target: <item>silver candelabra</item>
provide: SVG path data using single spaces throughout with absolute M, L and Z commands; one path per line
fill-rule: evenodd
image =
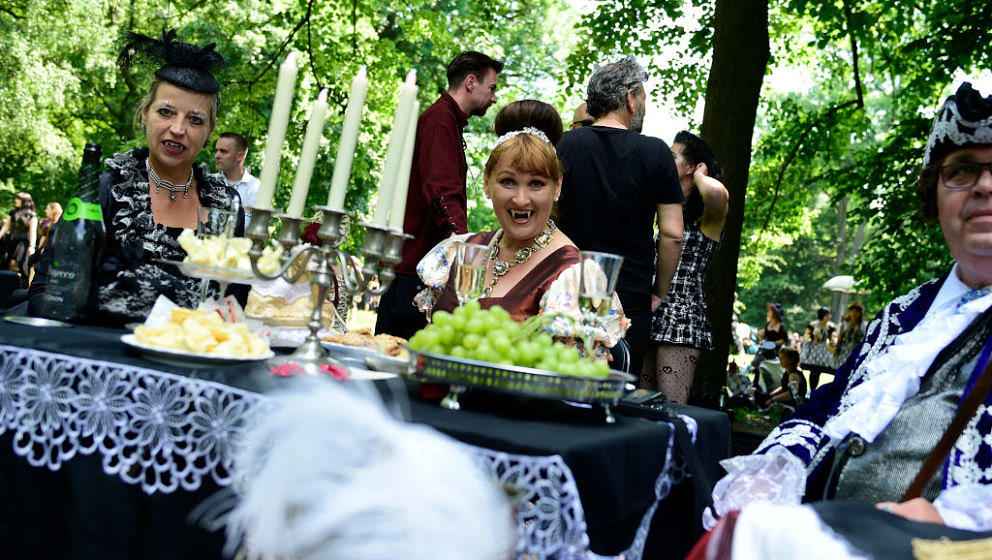
M 306 374 L 320 374 L 322 365 L 339 365 L 322 346 L 317 335 L 322 326 L 322 305 L 330 288 L 334 285 L 337 302 L 342 297 L 350 298 L 361 293 L 382 295 L 395 277 L 393 268 L 401 259 L 401 251 L 404 241 L 413 237 L 398 230 L 364 222 L 366 237 L 362 253 L 366 259 L 363 269 L 356 266 L 340 246 L 347 237 L 350 213 L 325 206 L 314 206 L 322 215 L 322 222 L 317 234 L 323 246 L 310 246 L 294 252 L 300 241 L 304 219 L 276 213 L 272 208 L 250 208 L 252 217 L 245 236 L 253 241 L 249 254 L 253 272 L 259 278 L 269 280 L 281 278 L 290 283 L 296 282 L 304 272 L 309 272 L 313 308 L 307 326 L 311 332 L 293 354 L 272 358 L 271 365 L 294 363 L 300 366 Z M 280 269 L 274 274 L 267 274 L 258 269 L 258 261 L 270 236 L 269 225 L 274 216 L 281 220 L 281 229 L 275 241 L 284 249 L 280 259 Z M 343 282 L 334 282 L 332 265 L 336 262 L 341 266 Z M 370 281 L 377 274 L 381 285 L 377 288 L 370 288 Z M 310 266 L 310 259 L 315 259 L 314 265 Z

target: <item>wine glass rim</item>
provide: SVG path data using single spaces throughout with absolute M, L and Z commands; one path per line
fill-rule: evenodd
M 228 209 L 198 205 L 196 217 L 197 222 L 196 233 L 199 237 L 205 235 L 212 236 L 233 237 L 236 226 L 236 212 Z M 222 229 L 218 234 L 203 230 L 210 225 L 210 215 L 219 216 L 226 216 L 221 225 Z
M 602 252 L 598 251 L 580 250 L 580 255 L 583 256 L 608 257 L 608 258 L 623 261 L 624 257 L 620 255 L 612 253 Z

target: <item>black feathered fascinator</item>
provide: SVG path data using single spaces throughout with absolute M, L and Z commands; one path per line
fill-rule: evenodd
M 118 65 L 123 73 L 141 55 L 162 60 L 166 64 L 155 72 L 155 76 L 178 86 L 205 94 L 217 93 L 220 88 L 219 83 L 211 73 L 211 69 L 221 66 L 224 62 L 224 57 L 215 51 L 215 42 L 202 47 L 176 40 L 176 30 L 163 31 L 161 38 L 157 39 L 132 32 L 128 33 L 125 38 L 126 43 L 118 54 Z

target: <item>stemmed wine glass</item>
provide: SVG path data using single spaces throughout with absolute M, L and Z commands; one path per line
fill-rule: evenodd
M 618 255 L 591 251 L 580 251 L 580 268 L 578 298 L 579 304 L 583 317 L 583 322 L 586 327 L 598 326 L 604 316 L 609 313 L 619 272 L 623 262 L 623 257 Z
M 197 207 L 197 236 L 209 243 L 211 248 L 218 253 L 215 262 L 221 262 L 226 255 L 228 243 L 233 236 L 237 220 L 237 214 L 233 211 L 216 208 L 202 207 Z M 200 289 L 200 305 L 205 301 L 210 280 L 202 277 Z M 220 292 L 222 298 L 228 282 L 218 280 Z
M 483 245 L 460 242 L 456 244 L 455 277 L 454 284 L 459 307 L 470 301 L 478 300 L 484 292 L 487 267 L 491 252 L 491 248 Z M 460 394 L 466 390 L 464 386 L 452 385 L 448 393 L 440 403 L 442 407 L 451 410 L 459 410 L 461 407 L 458 399 Z
M 456 248 L 456 265 L 455 288 L 458 301 L 460 306 L 468 302 L 479 299 L 484 291 L 487 266 L 490 256 L 490 247 L 483 245 L 459 242 Z

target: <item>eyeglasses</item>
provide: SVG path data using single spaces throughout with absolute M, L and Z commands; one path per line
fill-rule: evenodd
M 939 167 L 938 170 L 946 188 L 953 190 L 964 190 L 973 187 L 978 181 L 981 176 L 983 171 L 987 168 L 992 174 L 992 162 L 982 163 L 978 162 L 962 161 Z

